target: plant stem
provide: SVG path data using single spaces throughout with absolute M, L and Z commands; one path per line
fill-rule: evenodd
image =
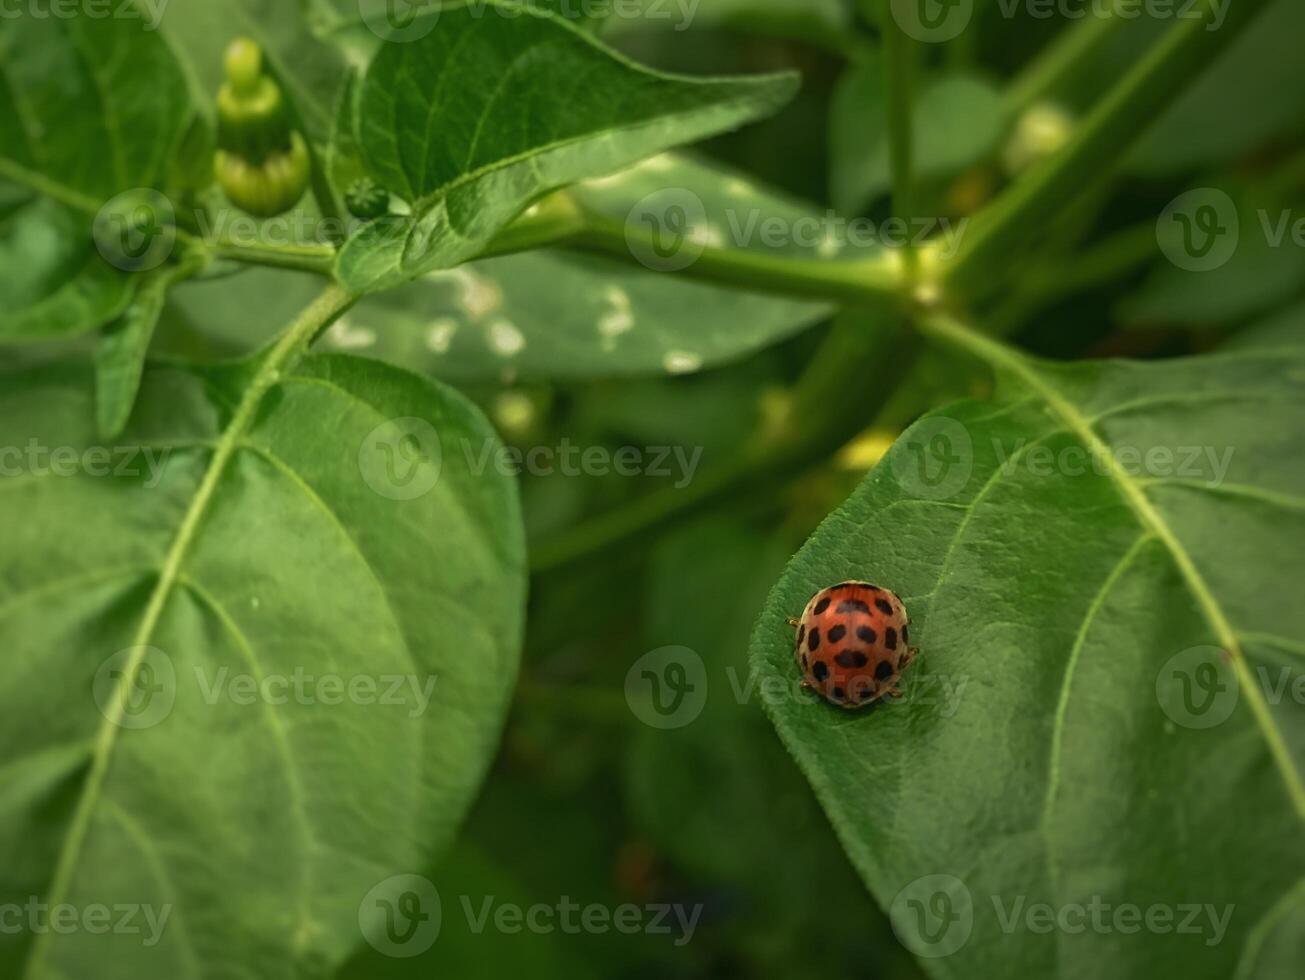
M 1011 82 L 1003 96 L 1008 117 L 1013 117 L 1045 98 L 1073 76 L 1127 20 L 1118 14 L 1119 1 L 1115 0 L 1102 15 L 1090 15 L 1078 23 L 1063 31 L 1024 68 Z
M 945 265 L 945 283 L 960 294 L 974 293 L 1029 235 L 1067 202 L 1107 178 L 1129 147 L 1161 113 L 1235 36 L 1269 0 L 1245 0 L 1231 7 L 1220 30 L 1209 30 L 1219 0 L 1202 0 L 1201 16 L 1177 21 L 1152 49 L 1129 71 L 1086 118 L 1074 138 L 1058 155 L 1024 176 L 976 219 L 960 251 Z
M 883 75 L 887 99 L 886 107 L 892 193 L 892 208 L 894 215 L 909 227 L 914 213 L 914 150 L 913 105 L 916 50 L 911 38 L 898 26 L 891 10 L 891 0 L 881 0 L 881 19 L 885 52 Z M 917 267 L 917 256 L 909 241 L 903 248 L 904 268 L 908 281 L 914 281 Z
M 707 246 L 690 266 L 672 274 L 782 296 L 836 302 L 844 305 L 877 307 L 897 303 L 902 294 L 903 282 L 897 257 L 888 250 L 870 259 L 844 261 L 798 258 L 743 249 L 729 249 Z M 560 242 L 565 247 L 598 253 L 630 262 L 637 261 L 632 244 L 653 249 L 654 240 L 650 231 L 601 214 L 587 213 L 584 229 Z
M 278 244 L 239 239 L 224 238 L 207 246 L 202 239 L 187 235 L 185 236 L 203 247 L 207 247 L 215 257 L 251 264 L 303 271 L 328 277 L 332 276 L 336 251 L 331 245 L 301 244 Z

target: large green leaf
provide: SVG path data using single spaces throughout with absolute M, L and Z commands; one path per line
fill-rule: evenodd
M 368 298 L 329 339 L 346 346 L 355 345 L 395 362 L 420 367 L 440 377 L 467 380 L 588 378 L 688 372 L 732 361 L 808 327 L 832 312 L 828 304 L 783 299 L 719 287 L 644 268 L 634 262 L 556 252 L 537 251 L 469 264 L 456 270 L 430 273 L 412 284 Z M 573 194 L 588 209 L 624 222 L 642 201 L 668 187 L 696 213 L 703 237 L 728 247 L 817 257 L 840 243 L 819 237 L 826 226 L 812 209 L 772 194 L 740 175 L 674 155 L 660 155 L 615 176 L 575 186 Z M 804 247 L 767 250 L 760 229 L 770 221 L 786 229 L 805 228 L 814 239 Z
M 92 217 L 103 203 L 125 191 L 164 186 L 173 174 L 173 164 L 195 114 L 189 83 L 169 46 L 155 33 L 144 29 L 136 6 L 122 5 L 116 17 L 40 15 L 33 7 L 26 16 L 6 17 L 0 45 L 0 177 L 49 197 L 32 198 L 0 220 L 0 288 L 6 307 L 0 314 L 0 342 L 46 339 L 91 330 L 111 320 L 123 310 L 134 289 L 123 261 L 109 262 L 93 245 Z M 0 194 L 12 196 L 7 184 Z
M 677 709 L 663 716 L 668 727 L 640 726 L 632 739 L 625 771 L 629 812 L 642 831 L 684 871 L 705 881 L 731 884 L 751 896 L 743 921 L 749 948 L 770 976 L 833 977 L 851 959 L 861 959 L 874 975 L 899 975 L 895 961 L 904 955 L 889 942 L 889 930 L 825 828 L 824 818 L 759 710 L 760 696 L 747 667 L 748 627 L 763 604 L 771 581 L 783 566 L 789 542 L 742 521 L 709 518 L 663 538 L 652 551 L 648 576 L 645 650 L 672 649 L 671 658 L 630 669 L 635 692 L 648 683 L 641 671 L 660 667 L 667 691 L 676 689 L 676 670 L 699 689 L 688 691 Z M 793 904 L 793 895 L 821 895 L 822 902 Z M 823 936 L 815 948 L 805 940 L 814 932 Z M 779 853 L 784 860 L 759 860 L 759 856 Z M 701 596 L 719 591 L 715 601 L 703 603 Z
M 142 20 L 127 16 L 101 17 L 84 13 L 71 16 L 41 16 L 33 9 L 28 16 L 7 17 L 0 36 L 0 173 L 72 203 L 84 203 L 92 213 L 102 202 L 127 189 L 161 186 L 194 113 L 190 84 L 171 49 L 157 32 L 142 29 Z M 137 9 L 129 3 L 121 8 L 128 13 Z
M 1299 450 L 1305 437 L 1305 360 L 1299 348 L 1249 351 L 1172 362 L 1056 365 L 1034 362 L 951 326 L 938 330 L 996 366 L 1007 382 L 1000 406 L 966 402 L 920 420 L 791 562 L 753 634 L 753 659 L 776 727 L 812 783 L 852 861 L 893 918 L 899 938 L 939 977 L 1287 977 L 1299 967 L 1302 915 L 1305 712 L 1291 694 L 1301 677 L 1305 615 L 1297 590 L 1305 551 L 1305 474 Z M 866 579 L 898 591 L 909 608 L 919 658 L 904 676 L 905 700 L 850 714 L 794 693 L 793 633 L 786 623 L 819 588 L 848 579 Z
M 1275 139 L 1288 138 L 1305 127 L 1305 60 L 1296 56 L 1298 39 L 1305 33 L 1305 6 L 1296 0 L 1277 0 L 1182 94 L 1128 155 L 1129 168 L 1152 177 L 1163 176 L 1203 167 L 1223 166 Z
M 156 944 L 130 933 L 6 931 L 0 939 L 0 973 L 34 979 L 203 976 L 326 977 L 367 934 L 379 927 L 388 876 L 421 870 L 452 838 L 493 753 L 518 662 L 525 584 L 521 523 L 513 484 L 490 467 L 478 474 L 466 462 L 498 442 L 482 416 L 453 391 L 378 363 L 329 354 L 274 373 L 260 360 L 200 373 L 180 366 L 149 368 L 130 429 L 115 446 L 97 448 L 89 369 L 60 365 L 0 379 L 0 445 L 25 448 L 5 457 L 0 626 L 13 663 L 0 680 L 0 733 L 9 749 L 0 786 L 0 893 L 9 901 L 90 906 L 135 903 L 169 915 Z
M 566 20 L 531 9 L 492 3 L 457 6 L 439 13 L 437 26 L 422 38 L 384 44 L 357 89 L 358 142 L 372 177 L 407 203 L 410 213 L 378 220 L 357 231 L 345 244 L 338 261 L 338 277 L 353 292 L 366 292 L 403 283 L 433 269 L 452 267 L 472 257 L 530 203 L 556 187 L 611 173 L 673 145 L 691 142 L 767 115 L 791 97 L 797 85 L 792 75 L 704 80 L 666 75 L 643 69 L 606 48 Z
M 1215 326 L 1232 323 L 1279 307 L 1305 290 L 1305 250 L 1294 237 L 1300 218 L 1289 195 L 1279 196 L 1259 189 L 1228 184 L 1228 192 L 1212 186 L 1190 191 L 1176 199 L 1174 213 L 1163 215 L 1157 225 L 1157 237 L 1167 258 L 1159 260 L 1141 284 L 1119 303 L 1121 318 L 1135 323 Z M 1206 241 L 1203 225 L 1182 222 L 1200 222 L 1202 210 L 1212 207 L 1219 218 L 1210 251 L 1199 258 L 1195 248 Z M 1196 236 L 1192 242 L 1186 240 L 1189 233 Z
M 42 197 L 26 196 L 24 201 L 0 218 L 0 296 L 4 296 L 0 314 L 0 344 L 45 340 L 91 330 L 113 319 L 125 308 L 134 291 L 134 280 L 105 261 L 92 243 L 91 220 L 84 214 Z M 2 185 L 0 192 L 19 193 L 14 185 Z

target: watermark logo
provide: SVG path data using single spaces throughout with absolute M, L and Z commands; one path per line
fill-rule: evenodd
M 892 0 L 890 7 L 894 20 L 904 32 L 915 40 L 928 43 L 942 43 L 953 40 L 963 32 L 970 23 L 974 12 L 974 0 Z
M 146 729 L 156 725 L 168 717 L 174 705 L 177 687 L 175 670 L 171 658 L 163 651 L 153 646 L 131 646 L 118 651 L 102 663 L 93 680 L 93 696 L 99 709 L 106 719 L 125 729 Z
M 1166 716 L 1180 726 L 1191 729 L 1209 729 L 1222 723 L 1230 717 L 1239 700 L 1239 683 L 1229 655 L 1217 646 L 1195 646 L 1178 653 L 1167 661 L 1157 675 L 1155 685 L 1157 699 Z
M 1163 253 L 1177 267 L 1194 272 L 1212 271 L 1225 265 L 1235 254 L 1240 236 L 1240 220 L 1236 204 L 1226 192 L 1212 188 L 1200 188 L 1186 193 L 1173 200 L 1160 215 L 1157 224 L 1157 241 Z
M 358 916 L 359 927 L 368 944 L 379 953 L 394 958 L 411 958 L 429 950 L 439 936 L 442 920 L 442 908 L 439 894 L 434 884 L 425 877 L 414 874 L 399 874 L 386 879 L 372 888 L 359 905 Z
M 646 268 L 661 272 L 677 272 L 690 267 L 701 257 L 706 248 L 707 215 L 703 202 L 694 192 L 684 188 L 666 188 L 646 196 L 636 203 L 628 216 L 626 224 L 626 242 L 631 255 Z
M 439 482 L 443 462 L 442 449 L 438 434 L 430 423 L 418 417 L 404 417 L 386 421 L 371 431 L 363 441 L 358 453 L 358 466 L 365 483 L 378 494 L 392 500 L 405 501 L 421 498 Z
M 386 41 L 409 42 L 419 40 L 430 34 L 437 25 L 442 4 L 440 0 L 356 0 L 359 16 L 370 31 Z
M 973 445 L 968 429 L 957 420 L 944 416 L 931 416 L 920 421 L 905 434 L 902 445 L 890 454 L 891 468 L 894 477 L 903 490 L 914 497 L 932 500 L 947 499 L 960 492 L 968 483 L 973 467 Z
M 175 211 L 169 199 L 157 191 L 147 188 L 137 188 L 120 193 L 104 204 L 97 213 L 92 227 L 93 239 L 101 256 L 114 267 L 127 272 L 149 271 L 162 265 L 172 253 L 176 240 Z
M 653 728 L 672 729 L 683 727 L 697 719 L 706 703 L 708 688 L 706 665 L 693 649 L 681 646 L 665 646 L 652 651 L 637 660 L 627 672 L 624 688 L 627 703 L 631 711 L 639 720 Z
M 947 874 L 935 874 L 913 880 L 897 894 L 891 905 L 889 915 L 893 930 L 900 942 L 912 953 L 923 958 L 938 958 L 948 956 L 963 947 L 973 931 L 974 909 L 972 894 L 961 879 Z

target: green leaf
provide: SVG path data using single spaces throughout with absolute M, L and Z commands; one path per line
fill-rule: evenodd
M 1185 241 L 1183 226 L 1177 221 L 1160 220 L 1157 233 L 1169 259 L 1159 261 L 1138 288 L 1119 303 L 1119 314 L 1124 320 L 1141 324 L 1218 326 L 1271 311 L 1305 291 L 1305 249 L 1298 242 L 1301 214 L 1290 206 L 1291 197 L 1265 196 L 1259 189 L 1230 186 L 1227 198 L 1214 188 L 1201 189 L 1193 200 L 1215 205 L 1225 235 L 1232 235 L 1226 256 L 1214 268 L 1188 267 L 1194 245 Z M 1199 221 L 1196 204 L 1181 207 L 1179 214 L 1190 214 Z M 1203 232 L 1196 226 L 1196 244 L 1203 242 Z M 1224 249 L 1222 234 L 1213 247 Z M 1212 259 L 1219 259 L 1225 252 L 1211 252 Z
M 106 439 L 117 438 L 126 427 L 138 392 L 147 354 L 169 290 L 173 284 L 193 274 L 202 259 L 171 266 L 147 276 L 120 319 L 104 332 L 95 353 L 96 395 L 96 413 L 99 435 Z
M 140 7 L 124 3 L 113 18 L 73 12 L 72 16 L 41 16 L 34 10 L 6 19 L 0 49 L 0 175 L 50 198 L 33 200 L 0 222 L 0 290 L 6 297 L 6 308 L 0 315 L 0 342 L 45 339 L 85 332 L 109 322 L 124 311 L 136 284 L 98 252 L 93 243 L 92 218 L 104 202 L 125 192 L 166 186 L 177 175 L 180 152 L 200 134 L 189 81 L 169 46 L 151 29 Z
M 793 75 L 703 80 L 661 74 L 640 67 L 604 47 L 570 22 L 525 8 L 487 4 L 499 17 L 465 5 L 440 12 L 437 28 L 419 39 L 383 45 L 358 88 L 359 141 L 371 176 L 410 205 L 408 215 L 379 220 L 362 228 L 347 241 L 338 260 L 338 278 L 353 292 L 366 292 L 400 284 L 434 269 L 452 267 L 472 257 L 529 204 L 555 188 L 613 172 L 671 146 L 704 138 L 769 114 L 790 98 L 797 87 Z
M 851 37 L 851 5 L 845 0 L 637 0 L 633 8 L 621 0 L 613 0 L 617 11 L 607 19 L 603 28 L 610 34 L 662 31 L 678 34 L 691 30 L 725 28 L 789 38 L 799 38 L 840 51 L 848 48 Z
M 848 213 L 860 212 L 889 189 L 891 183 L 882 59 L 876 54 L 849 68 L 839 81 L 831 102 L 831 193 L 836 207 Z M 919 177 L 930 179 L 953 176 L 993 151 L 1001 135 L 1005 119 L 1000 95 L 992 85 L 977 77 L 956 73 L 936 78 L 922 88 L 915 102 L 915 168 Z
M 1278 0 L 1256 19 L 1216 62 L 1177 98 L 1173 106 L 1157 121 L 1129 155 L 1128 162 L 1132 171 L 1154 177 L 1171 175 L 1198 168 L 1211 168 L 1235 163 L 1238 158 L 1276 139 L 1290 138 L 1305 126 L 1305 60 L 1297 56 L 1298 39 L 1305 34 L 1305 6 L 1295 0 Z
M 6 67 L 0 78 L 0 174 L 94 213 L 102 202 L 127 189 L 161 187 L 194 112 L 189 82 L 169 46 L 156 31 L 145 30 L 140 19 L 128 16 L 100 17 L 84 13 L 57 17 L 46 15 L 7 17 L 4 33 L 0 33 L 0 63 Z M 139 12 L 135 5 L 125 5 L 122 12 Z
M 363 899 L 388 876 L 422 869 L 451 841 L 494 750 L 516 672 L 525 592 L 523 541 L 514 485 L 493 470 L 475 473 L 467 461 L 498 444 L 484 417 L 453 391 L 381 364 L 331 355 L 276 369 L 275 357 L 202 372 L 179 366 L 148 368 L 130 430 L 115 447 L 97 447 L 89 370 L 64 364 L 5 379 L 0 386 L 0 445 L 44 449 L 45 457 L 5 458 L 0 617 L 17 665 L 0 679 L 0 735 L 10 748 L 0 789 L 3 892 L 58 904 L 131 901 L 171 915 L 154 946 L 131 934 L 8 932 L 0 938 L 2 972 L 31 979 L 210 976 L 215 962 L 232 975 L 330 977 L 381 912 Z
M 675 648 L 662 676 L 674 677 L 675 664 L 683 665 L 689 683 L 703 685 L 700 691 L 688 691 L 678 711 L 665 716 L 672 728 L 639 727 L 632 739 L 624 768 L 628 808 L 639 829 L 683 871 L 702 880 L 737 887 L 751 898 L 747 917 L 733 927 L 747 930 L 749 944 L 775 975 L 822 977 L 837 976 L 842 965 L 872 948 L 872 966 L 888 965 L 895 953 L 887 928 L 826 828 L 827 822 L 759 710 L 760 695 L 747 663 L 748 629 L 789 552 L 789 541 L 743 521 L 716 517 L 699 521 L 663 538 L 653 549 L 648 573 L 645 650 Z M 793 895 L 822 895 L 822 903 L 794 906 Z M 722 581 L 730 584 L 713 602 L 701 603 L 701 597 L 719 590 Z M 817 949 L 805 941 L 814 931 L 824 936 Z M 783 852 L 784 861 L 761 860 L 760 856 Z M 701 674 L 691 666 L 695 657 L 702 663 Z
M 104 260 L 92 241 L 90 217 L 45 198 L 24 195 L 25 201 L 0 218 L 0 294 L 5 300 L 0 312 L 0 344 L 47 340 L 89 331 L 114 319 L 129 304 L 136 282 Z M 18 194 L 16 186 L 0 184 L 0 189 Z
M 755 629 L 752 653 L 775 725 L 814 787 L 851 859 L 908 944 L 937 976 L 1289 976 L 1302 906 L 1305 721 L 1300 703 L 1273 694 L 1301 678 L 1305 616 L 1295 584 L 1305 570 L 1305 476 L 1300 457 L 1305 360 L 1299 347 L 1164 362 L 1057 365 L 1030 361 L 958 327 L 944 325 L 932 331 L 995 366 L 1008 383 L 1000 406 L 965 402 L 920 420 L 791 562 Z M 792 630 L 786 624 L 818 589 L 848 579 L 869 580 L 898 592 L 908 606 L 919 657 L 903 678 L 904 700 L 851 713 L 764 685 L 795 678 Z M 1118 908 L 1170 909 L 1169 929 L 1113 926 Z M 1232 914 L 1218 936 L 1202 908 L 1196 932 L 1176 930 L 1188 902 Z M 1102 929 L 1092 927 L 1093 903 L 1107 905 Z
M 731 362 L 809 327 L 832 312 L 827 304 L 786 300 L 687 280 L 613 259 L 547 251 L 537 251 L 473 263 L 451 271 L 430 273 L 413 283 L 369 298 L 327 337 L 329 341 L 448 378 L 469 381 L 496 381 L 506 374 L 519 379 L 574 379 L 687 372 Z M 822 238 L 826 226 L 813 210 L 770 193 L 738 174 L 675 156 L 662 154 L 616 176 L 575 186 L 572 194 L 590 210 L 624 221 L 641 200 L 671 186 L 700 214 L 705 235 L 733 247 L 817 257 L 839 243 Z M 805 229 L 812 240 L 804 246 L 767 249 L 761 229 L 769 221 L 785 229 Z

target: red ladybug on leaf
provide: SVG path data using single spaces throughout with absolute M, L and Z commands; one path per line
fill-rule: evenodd
M 823 589 L 810 599 L 799 620 L 788 620 L 797 629 L 795 655 L 804 677 L 803 686 L 813 688 L 827 700 L 845 709 L 862 708 L 885 696 L 899 697 L 898 679 L 918 651 L 909 645 L 909 618 L 901 600 L 893 591 L 861 581 L 849 581 Z

